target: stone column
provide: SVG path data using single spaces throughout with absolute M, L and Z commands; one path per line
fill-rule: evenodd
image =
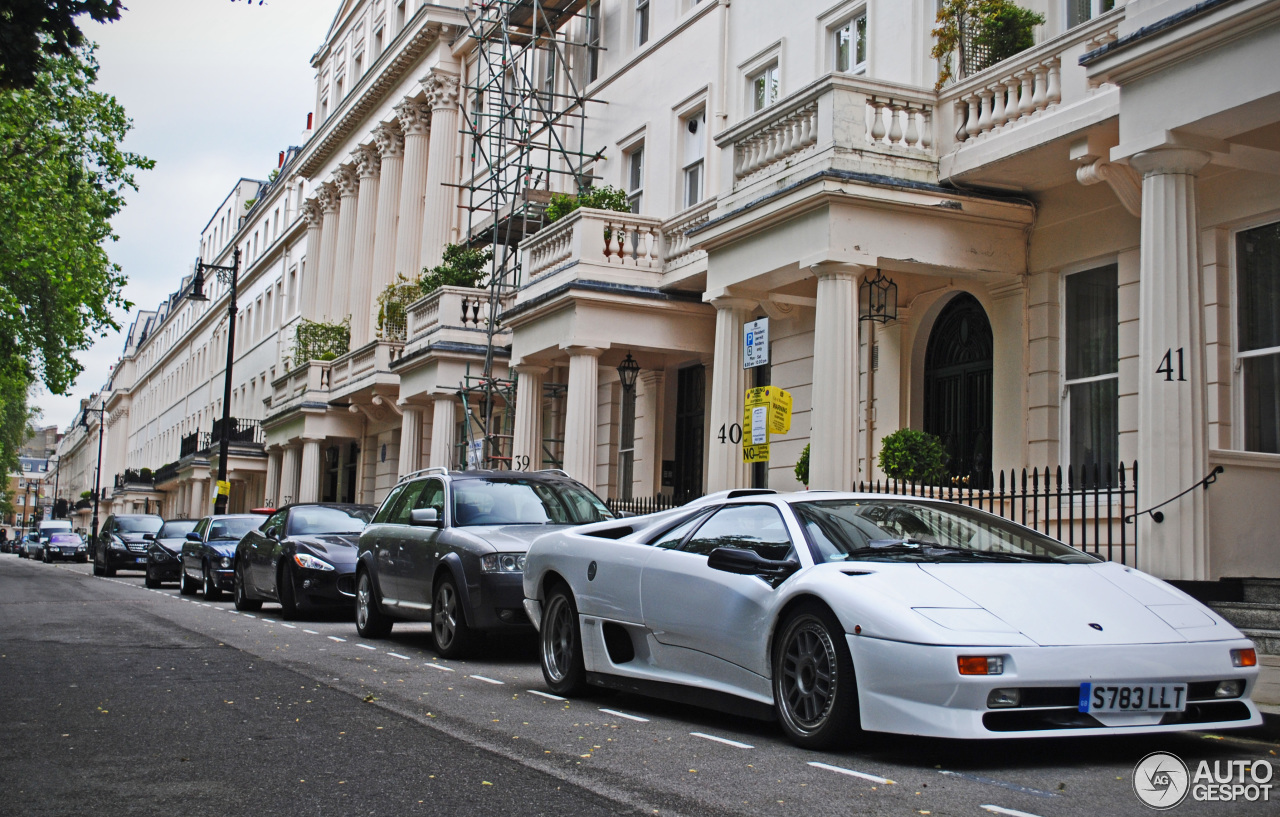
M 637 468 L 634 474 L 640 483 L 638 491 L 640 496 L 652 496 L 662 491 L 661 472 L 663 448 L 664 372 L 660 370 L 642 370 L 637 378 L 641 388 L 638 396 L 636 437 L 644 446 L 641 456 L 636 458 Z
M 405 406 L 403 410 L 397 476 L 400 477 L 419 469 L 421 460 L 422 442 L 422 427 L 424 410 L 417 406 Z
M 280 504 L 287 504 L 297 501 L 299 478 L 299 446 L 290 444 L 283 446 L 281 468 L 279 495 L 276 500 Z
M 350 281 L 358 212 L 359 178 L 354 167 L 344 165 L 335 170 L 335 180 L 341 197 L 339 209 L 337 235 L 332 266 L 331 286 L 326 293 L 322 293 L 317 297 L 328 298 L 327 321 L 336 322 L 352 314 L 347 298 Z M 351 349 L 357 348 L 356 335 L 352 333 Z
M 426 103 L 408 100 L 395 107 L 404 135 L 404 154 L 396 241 L 395 272 L 412 279 L 421 272 L 420 257 L 428 160 L 428 143 L 431 129 L 430 108 Z
M 359 193 L 355 223 L 355 236 L 347 300 L 351 316 L 351 347 L 356 348 L 373 341 L 375 324 L 373 304 L 382 289 L 372 290 L 372 274 L 379 189 L 380 156 L 373 147 L 363 146 L 353 152 L 359 183 Z
M 295 499 L 296 502 L 316 502 L 319 498 L 319 481 L 321 465 L 321 439 L 304 439 L 302 447 L 302 455 L 299 482 L 298 495 Z
M 1161 149 L 1132 156 L 1129 164 L 1143 175 L 1140 247 L 1140 305 L 1138 375 L 1138 509 L 1159 505 L 1202 479 L 1208 472 L 1203 290 L 1199 268 L 1196 175 L 1211 158 L 1205 152 L 1183 149 Z M 1195 490 L 1161 509 L 1164 522 L 1156 523 L 1148 514 L 1138 517 L 1139 568 L 1165 579 L 1202 580 L 1209 579 L 1205 491 Z
M 425 188 L 425 219 L 423 223 L 419 258 L 421 266 L 429 268 L 439 264 L 445 247 L 449 241 L 456 214 L 456 189 L 447 185 L 456 182 L 454 165 L 459 133 L 457 121 L 458 114 L 459 80 L 456 75 L 433 69 L 422 81 L 431 111 L 432 122 Z
M 335 284 L 334 266 L 338 236 L 340 197 L 336 185 L 331 182 L 321 184 L 317 195 L 323 214 L 321 249 L 317 272 L 310 285 L 316 290 L 311 296 L 314 300 L 315 320 L 330 320 L 331 291 Z
M 729 441 L 729 428 L 742 422 L 746 379 L 743 367 L 743 326 L 747 317 L 756 306 L 755 301 L 730 297 L 718 297 L 710 301 L 717 310 L 710 411 L 706 418 L 707 430 L 706 457 L 708 493 L 749 486 L 749 468 L 742 460 L 742 447 Z M 720 438 L 720 430 L 724 425 L 726 433 L 724 443 Z
M 518 377 L 513 436 L 513 470 L 540 470 L 542 461 L 542 395 L 544 378 L 548 367 L 525 364 L 516 366 Z
M 276 506 L 280 505 L 280 472 L 282 455 L 279 447 L 273 447 L 267 451 L 267 466 L 265 484 L 265 494 L 264 498 L 267 505 Z
M 590 489 L 595 489 L 598 388 L 598 358 L 603 350 L 592 347 L 572 347 L 566 351 L 570 354 L 567 390 L 567 402 L 564 440 L 564 471 Z
M 380 293 L 395 280 L 395 260 L 397 227 L 404 149 L 404 139 L 397 126 L 389 124 L 378 125 L 373 134 L 381 159 L 377 206 L 377 210 L 370 293 Z M 376 305 L 371 311 L 376 314 Z M 371 326 L 377 324 L 371 320 Z
M 429 457 L 429 467 L 438 467 L 451 468 L 455 456 L 453 448 L 454 430 L 456 422 L 456 403 L 451 395 L 436 395 L 434 399 L 431 442 Z
M 301 214 L 307 224 L 306 254 L 302 276 L 294 284 L 301 290 L 291 295 L 298 300 L 298 307 L 303 318 L 309 320 L 317 320 L 316 303 L 316 293 L 318 289 L 315 283 L 319 273 L 322 250 L 322 237 L 323 213 L 318 199 L 310 198 L 305 201 L 301 209 Z
M 212 508 L 206 508 L 204 504 L 204 481 L 198 479 L 191 482 L 190 489 L 190 495 L 189 516 L 192 518 L 200 518 L 212 512 Z
M 815 321 L 810 449 L 810 488 L 849 491 L 854 487 L 857 474 L 858 453 L 857 449 L 859 368 L 858 309 L 857 290 L 860 268 L 848 265 L 823 263 L 812 268 L 818 279 Z

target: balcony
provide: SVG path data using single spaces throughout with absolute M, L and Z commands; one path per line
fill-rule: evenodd
M 233 417 L 230 421 L 229 443 L 234 446 L 262 446 L 265 440 L 260 421 Z M 222 419 L 214 419 L 212 432 L 209 436 L 210 444 L 219 444 L 222 438 Z
M 139 488 L 143 490 L 151 490 L 154 483 L 153 473 L 149 469 L 127 469 L 121 474 L 114 475 L 114 489 L 119 492 L 131 488 Z
M 179 473 L 179 463 L 175 461 L 162 466 L 154 472 L 154 485 L 161 486 L 176 479 Z
M 432 292 L 407 307 L 406 353 L 413 353 L 441 343 L 485 344 L 491 315 L 488 289 L 448 286 L 444 286 Z
M 933 91 L 864 77 L 830 74 L 719 134 L 714 140 L 733 167 L 733 187 L 727 199 L 727 208 L 825 169 L 898 178 L 934 184 L 937 180 L 934 126 L 936 97 Z
M 331 361 L 312 360 L 289 371 L 272 382 L 272 394 L 270 400 L 270 409 L 274 416 L 307 402 L 327 402 L 328 396 Z
M 398 385 L 398 378 L 390 369 L 403 354 L 404 342 L 384 339 L 375 341 L 339 357 L 329 363 L 328 389 L 330 401 L 338 400 L 363 390 L 382 384 L 394 386 Z
M 953 178 L 1081 130 L 1118 115 L 1118 89 L 1110 85 L 1092 86 L 1078 58 L 1116 38 L 1126 10 L 1122 6 L 944 89 L 938 96 L 939 151 L 942 156 L 941 177 Z
M 208 432 L 192 432 L 182 437 L 180 441 L 180 458 L 185 458 L 196 454 L 202 451 L 207 450 L 210 444 Z

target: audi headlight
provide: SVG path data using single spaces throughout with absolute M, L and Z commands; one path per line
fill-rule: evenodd
M 320 559 L 305 553 L 298 553 L 293 556 L 295 562 L 298 566 L 303 568 L 324 571 L 331 571 L 336 570 L 334 566 Z
M 525 554 L 496 553 L 482 556 L 480 561 L 482 572 L 499 573 L 512 573 L 523 572 L 525 564 Z

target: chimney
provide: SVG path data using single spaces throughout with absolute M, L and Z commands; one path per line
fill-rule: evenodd
M 278 168 L 282 168 L 285 162 L 285 151 L 280 151 L 279 154 L 278 164 Z
M 313 128 L 313 113 L 309 112 L 307 115 L 307 119 L 306 130 L 310 132 Z

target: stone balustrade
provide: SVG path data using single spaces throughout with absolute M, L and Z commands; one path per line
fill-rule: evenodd
M 686 265 L 697 257 L 706 255 L 703 251 L 692 249 L 692 240 L 687 233 L 707 223 L 717 203 L 715 199 L 709 199 L 676 215 L 661 225 L 661 232 L 664 242 L 662 254 L 664 259 L 665 268 L 669 270 Z
M 581 208 L 573 212 L 529 238 L 522 245 L 524 282 L 534 281 L 560 268 L 570 261 L 633 269 L 661 272 L 663 267 L 663 235 L 661 219 L 627 213 Z
M 404 346 L 402 342 L 382 339 L 354 350 L 330 362 L 330 371 L 327 387 L 334 397 L 339 396 L 373 375 L 392 371 L 391 367 L 401 356 Z
M 934 116 L 935 94 L 929 90 L 857 76 L 830 73 L 776 104 L 749 117 L 716 137 L 717 146 L 731 155 L 735 189 L 753 186 L 762 179 L 773 181 L 796 168 L 820 165 L 871 173 L 886 173 L 930 181 L 927 161 L 935 158 Z
M 1001 133 L 1048 115 L 1057 107 L 1077 101 L 1097 90 L 1089 85 L 1085 71 L 1078 62 L 1080 56 L 1115 38 L 1125 10 L 1121 7 L 963 80 L 942 91 L 938 100 L 939 110 L 951 112 L 947 134 L 951 145 L 979 140 L 990 134 Z
M 300 399 L 309 392 L 325 392 L 329 390 L 331 362 L 312 360 L 287 372 L 286 374 L 272 382 L 271 408 L 273 413 L 292 401 Z
M 443 286 L 409 305 L 407 309 L 407 341 L 412 344 L 444 328 L 487 329 L 490 316 L 489 293 L 487 289 L 450 286 Z

